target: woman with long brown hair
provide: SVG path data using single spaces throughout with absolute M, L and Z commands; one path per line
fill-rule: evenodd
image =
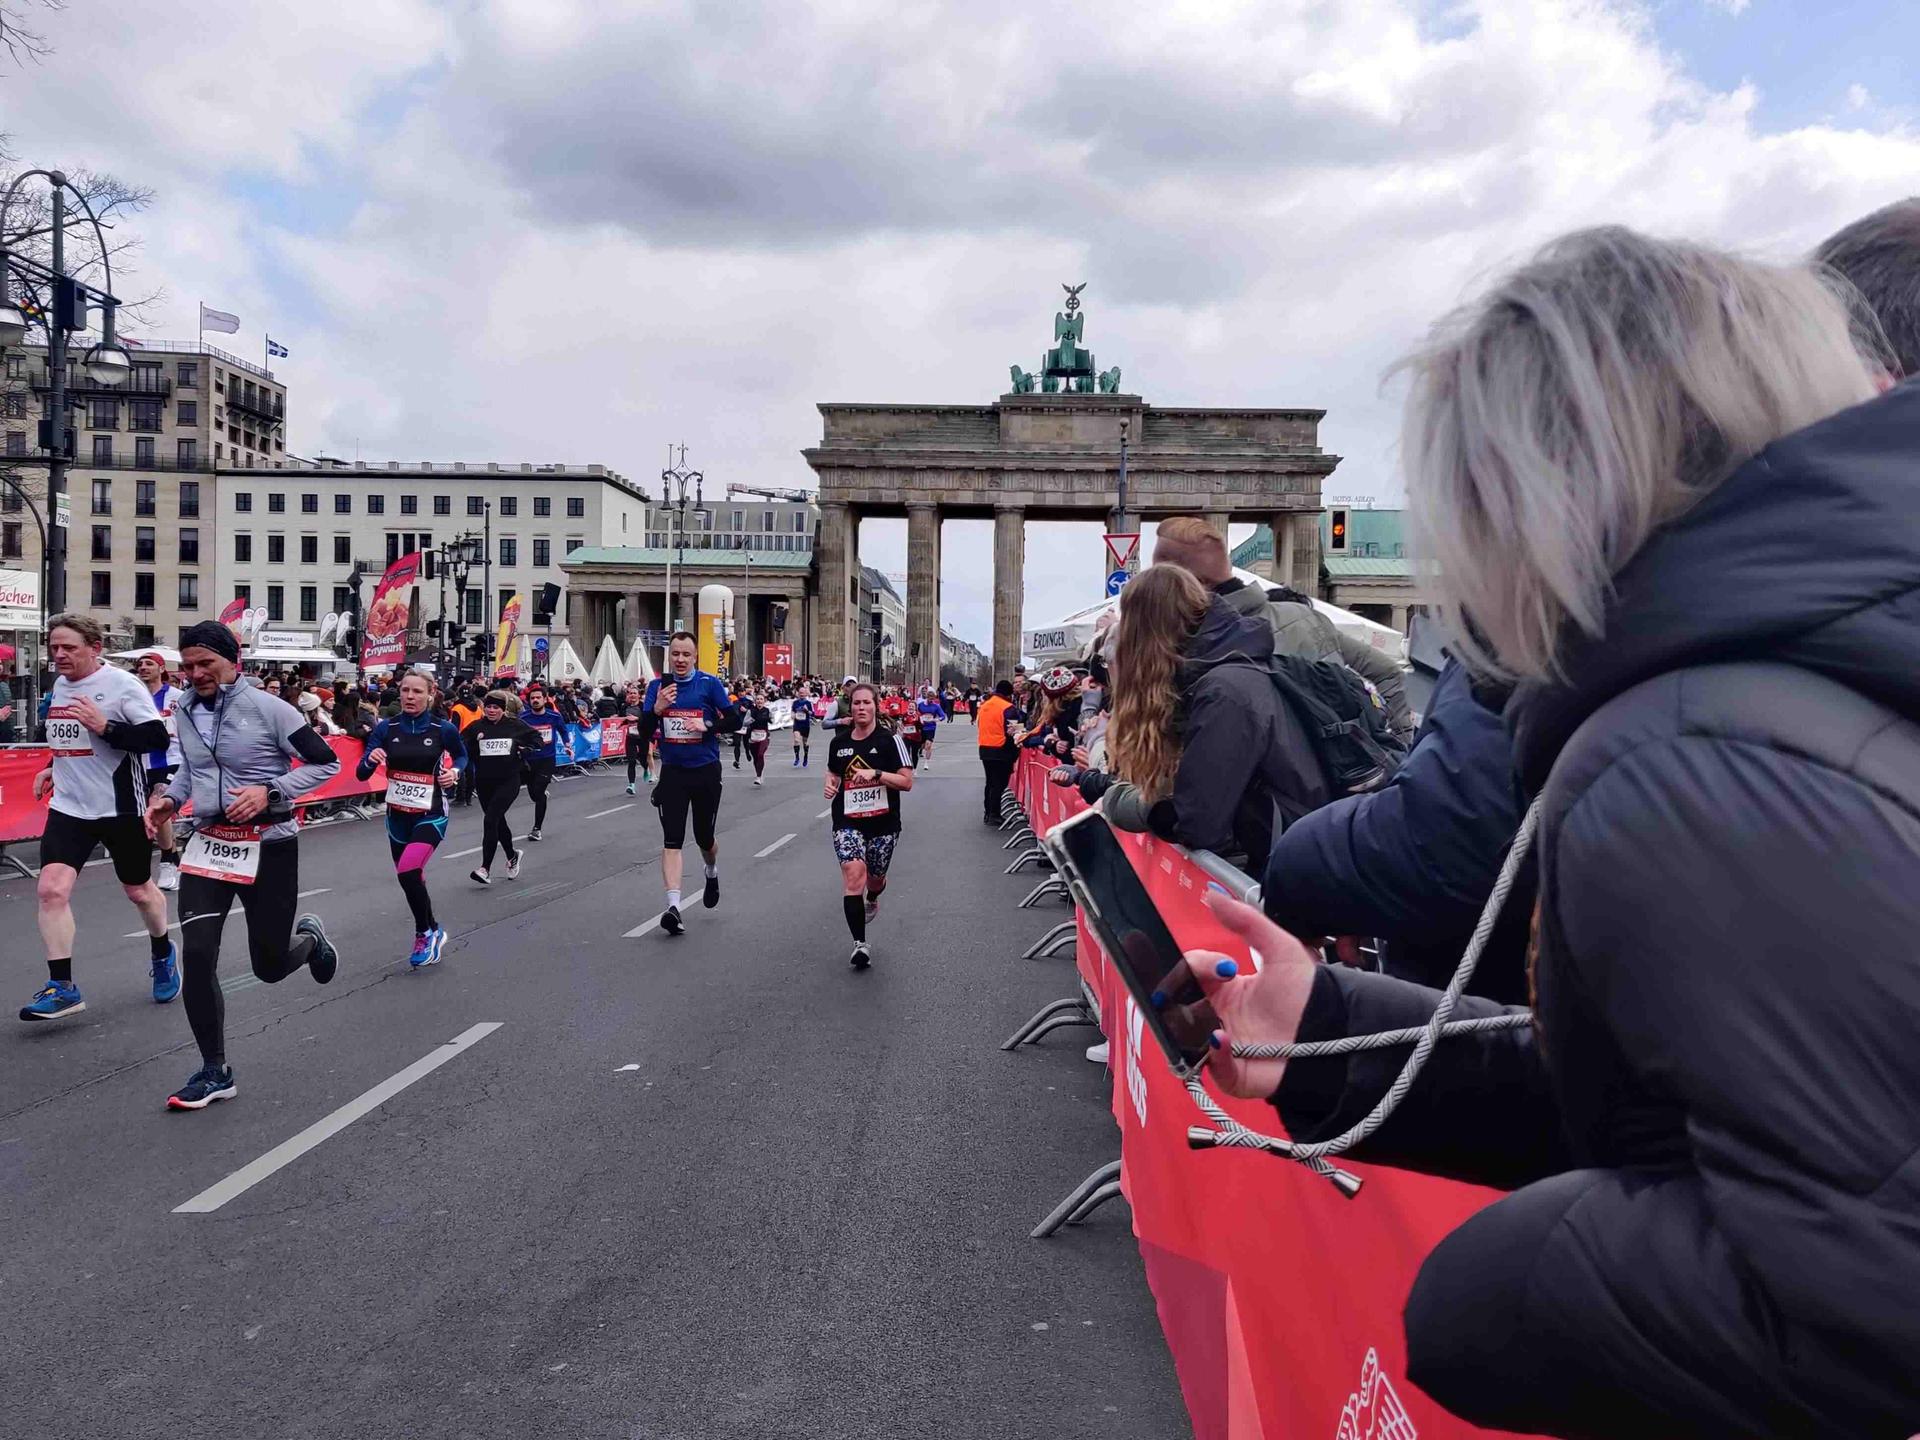
M 1273 644 L 1270 627 L 1234 611 L 1181 567 L 1160 563 L 1142 572 L 1124 589 L 1111 647 L 1113 711 L 1108 731 L 1108 755 L 1119 782 L 1107 792 L 1103 809 L 1118 828 L 1150 831 L 1178 843 L 1235 855 L 1261 874 L 1275 831 L 1275 808 L 1283 824 L 1325 803 L 1330 796 L 1317 758 L 1290 706 L 1284 703 L 1267 670 Z

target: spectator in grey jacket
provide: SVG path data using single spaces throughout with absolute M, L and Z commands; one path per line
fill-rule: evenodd
M 1565 1436 L 1906 1437 L 1920 1426 L 1920 965 L 1920 509 L 1914 489 L 1920 386 L 1883 387 L 1893 359 L 1861 356 L 1846 307 L 1816 276 L 1607 228 L 1560 240 L 1443 325 L 1415 359 L 1405 441 L 1411 497 L 1436 560 L 1436 590 L 1467 662 L 1516 686 L 1505 710 L 1523 790 L 1540 800 L 1533 1027 L 1442 1040 L 1404 1103 L 1354 1156 L 1515 1188 L 1443 1241 L 1426 1261 L 1405 1311 L 1411 1377 L 1450 1410 L 1482 1427 Z M 1231 1043 L 1311 1040 L 1422 1023 L 1438 993 L 1390 978 L 1321 965 L 1255 910 L 1223 907 L 1266 959 L 1257 977 L 1222 982 L 1195 956 Z M 1383 1096 L 1405 1052 L 1367 1051 L 1342 1060 L 1228 1061 L 1218 1077 L 1234 1093 L 1274 1096 L 1290 1135 L 1309 1142 L 1342 1130 Z M 1838 553 L 1828 539 L 1839 516 L 1856 540 Z M 1498 1012 L 1469 997 L 1459 1019 Z
M 1201 518 L 1179 515 L 1160 522 L 1156 534 L 1154 562 L 1175 564 L 1190 571 L 1237 613 L 1265 620 L 1274 631 L 1273 653 L 1317 660 L 1342 662 L 1372 684 L 1386 707 L 1390 726 L 1404 740 L 1415 728 L 1404 690 L 1404 672 L 1398 660 L 1342 632 L 1305 597 L 1279 586 L 1270 590 L 1247 584 L 1234 574 L 1224 537 Z

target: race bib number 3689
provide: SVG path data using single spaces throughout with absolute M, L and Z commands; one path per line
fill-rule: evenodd
M 48 745 L 54 755 L 70 757 L 93 754 L 89 732 L 69 707 L 54 707 L 49 710 L 46 731 Z

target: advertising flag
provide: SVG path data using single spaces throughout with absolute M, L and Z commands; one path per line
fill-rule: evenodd
M 515 593 L 503 608 L 496 641 L 494 674 L 496 678 L 518 679 L 518 624 L 524 603 L 522 595 Z
M 422 551 L 401 557 L 388 567 L 375 589 L 364 620 L 361 662 L 363 668 L 397 664 L 404 659 L 411 597 L 420 567 Z
M 248 602 L 236 597 L 224 607 L 217 616 L 218 622 L 225 625 L 239 638 L 242 633 L 243 620 L 248 607 Z
M 224 333 L 234 333 L 238 331 L 240 323 L 237 315 L 207 307 L 204 302 L 200 302 L 200 329 Z

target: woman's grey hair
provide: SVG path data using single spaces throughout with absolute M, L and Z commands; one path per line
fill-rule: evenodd
M 1875 318 L 1893 353 L 1901 376 L 1920 376 L 1920 196 L 1895 202 L 1845 227 L 1822 244 L 1812 258 L 1839 274 L 1856 289 Z
M 1772 441 L 1876 394 L 1882 368 L 1860 352 L 1852 316 L 1839 288 L 1809 268 L 1762 264 L 1696 245 L 1608 227 L 1565 235 L 1438 325 L 1423 347 L 1396 365 L 1413 379 L 1402 432 L 1412 536 L 1460 658 L 1478 672 L 1508 681 L 1555 675 L 1559 641 L 1568 625 L 1600 635 L 1613 579 L 1653 534 Z

